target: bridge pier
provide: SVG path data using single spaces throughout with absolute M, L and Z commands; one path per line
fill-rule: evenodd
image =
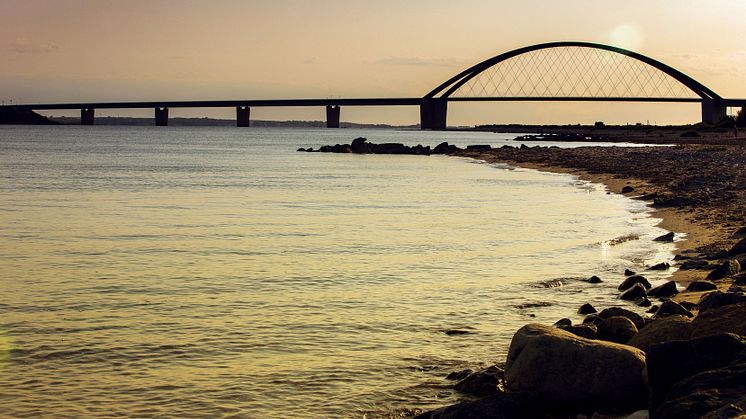
M 720 102 L 712 99 L 702 99 L 702 124 L 717 124 L 722 120 L 727 117 L 727 107 Z
M 327 116 L 326 127 L 329 128 L 340 128 L 340 116 L 341 110 L 340 106 L 336 105 L 327 105 L 326 108 L 326 118 Z
M 250 107 L 246 106 L 236 106 L 236 121 L 237 127 L 250 127 Z
M 95 110 L 91 108 L 83 108 L 85 109 L 81 109 L 81 125 L 94 125 L 95 114 Z
M 420 110 L 421 130 L 433 130 L 442 131 L 446 130 L 447 124 L 447 99 L 423 99 L 420 105 Z
M 168 126 L 168 108 L 166 107 L 156 107 L 155 110 L 155 126 Z

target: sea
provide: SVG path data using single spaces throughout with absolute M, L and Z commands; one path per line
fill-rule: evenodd
M 673 245 L 652 241 L 664 232 L 646 203 L 608 192 L 606 187 L 571 176 L 447 156 L 325 154 L 297 152 L 297 148 L 348 142 L 359 136 L 376 143 L 395 142 L 436 146 L 439 142 L 520 146 L 514 134 L 371 129 L 311 129 L 200 127 L 44 126 L 1 126 L 0 131 L 0 413 L 9 417 L 61 418 L 156 417 L 201 418 L 345 418 L 403 417 L 463 400 L 446 377 L 450 372 L 503 363 L 514 331 L 527 323 L 551 324 L 565 316 L 578 323 L 577 308 L 586 301 L 598 307 L 630 304 L 619 301 L 616 288 L 626 268 L 637 270 L 672 257 Z M 576 147 L 589 143 L 524 143 L 529 146 Z M 647 272 L 653 282 L 665 280 L 667 272 Z M 594 274 L 602 278 L 601 285 L 583 281 Z

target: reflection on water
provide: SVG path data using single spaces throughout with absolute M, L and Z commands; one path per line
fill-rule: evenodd
M 293 152 L 297 148 L 339 142 L 363 135 L 376 142 L 505 144 L 493 134 L 334 130 L 245 130 L 212 128 L 4 127 L 0 131 L 0 277 L 3 297 L 0 307 L 0 381 L 3 412 L 11 416 L 94 416 L 263 417 L 376 416 L 410 408 L 433 408 L 457 400 L 444 378 L 451 371 L 503 360 L 512 333 L 525 322 L 550 322 L 573 313 L 581 303 L 615 304 L 616 286 L 625 267 L 635 268 L 670 257 L 671 245 L 651 242 L 660 233 L 644 205 L 565 176 L 443 157 L 330 155 Z M 595 274 L 609 281 L 592 287 L 581 280 Z M 470 333 L 451 336 L 443 332 L 453 328 Z

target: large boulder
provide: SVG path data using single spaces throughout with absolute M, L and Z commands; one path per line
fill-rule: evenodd
M 680 269 L 685 270 L 702 269 L 706 269 L 710 267 L 710 263 L 706 260 L 700 259 L 690 259 L 692 260 L 687 260 L 680 265 Z
M 598 330 L 597 326 L 593 324 L 582 324 L 580 325 L 574 325 L 559 327 L 562 329 L 569 332 L 581 337 L 589 339 L 597 339 Z
M 602 319 L 606 319 L 610 317 L 619 316 L 626 317 L 632 321 L 638 329 L 642 329 L 645 325 L 645 321 L 642 316 L 636 313 L 626 309 L 619 307 L 610 307 L 603 310 L 597 315 Z
M 746 414 L 746 361 L 739 361 L 718 369 L 705 371 L 676 383 L 668 393 L 662 404 L 655 410 L 651 412 L 651 417 L 655 419 L 708 418 L 743 418 Z
M 660 236 L 654 239 L 654 241 L 661 242 L 671 243 L 674 242 L 675 237 L 675 233 L 674 232 L 670 232 L 668 233 Z
M 648 267 L 648 270 L 658 271 L 662 271 L 670 269 L 670 264 L 666 262 L 662 262 Z
M 647 290 L 652 288 L 651 283 L 644 276 L 640 275 L 633 275 L 626 278 L 618 287 L 618 291 L 623 291 L 627 290 L 631 288 L 637 284 L 641 284 Z
M 618 316 L 614 316 L 605 319 L 598 327 L 597 339 L 623 344 L 627 343 L 630 339 L 638 333 L 638 329 L 632 321 L 626 317 Z
M 746 336 L 746 302 L 742 302 L 708 310 L 700 313 L 692 322 L 692 337 L 699 337 L 723 333 L 731 333 Z
M 745 238 L 741 240 L 728 251 L 729 256 L 733 256 L 741 254 L 746 253 L 746 238 Z
M 713 309 L 733 304 L 746 303 L 746 294 L 739 292 L 729 292 L 725 293 L 720 291 L 715 291 L 704 295 L 703 295 L 698 303 L 699 311 L 701 313 Z
M 547 403 L 560 406 L 589 408 L 600 407 L 623 411 L 632 411 L 647 404 L 647 392 L 643 378 L 645 355 L 641 350 L 624 345 L 581 338 L 563 330 L 538 324 L 531 324 L 521 328 L 514 336 L 510 345 L 506 366 L 506 379 L 509 390 L 534 394 Z
M 453 388 L 461 393 L 481 397 L 499 393 L 504 391 L 504 371 L 497 366 L 492 366 L 488 368 L 471 374 L 464 378 L 455 385 Z
M 696 292 L 716 290 L 718 285 L 710 281 L 706 280 L 697 280 L 692 282 L 687 286 L 686 291 L 691 292 Z
M 584 303 L 578 310 L 578 314 L 584 315 L 589 314 L 597 313 L 597 311 L 595 307 L 589 303 Z
M 689 339 L 691 333 L 690 329 L 691 319 L 685 316 L 675 315 L 666 317 L 659 318 L 646 325 L 646 327 L 630 339 L 626 344 L 647 352 L 649 348 L 653 345 L 675 340 L 682 340 Z
M 692 313 L 680 304 L 673 301 L 664 301 L 656 312 L 655 315 L 656 318 L 661 317 L 673 315 L 682 315 L 688 317 L 694 317 L 693 313 Z
M 709 273 L 707 277 L 708 280 L 716 280 L 724 278 L 730 276 L 734 275 L 740 272 L 741 268 L 740 264 L 738 260 L 728 260 Z
M 675 281 L 669 281 L 652 289 L 648 291 L 648 296 L 652 297 L 663 298 L 669 298 L 679 293 L 677 286 Z
M 622 293 L 619 298 L 626 301 L 634 301 L 643 298 L 647 297 L 647 293 L 645 287 L 641 284 L 637 283 Z
M 746 338 L 731 334 L 720 334 L 696 339 L 673 341 L 651 346 L 647 352 L 647 369 L 651 407 L 654 411 L 666 399 L 669 392 L 675 383 L 704 371 L 720 368 L 746 355 Z

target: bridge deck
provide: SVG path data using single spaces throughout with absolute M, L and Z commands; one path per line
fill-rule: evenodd
M 213 108 L 246 106 L 247 107 L 297 107 L 320 106 L 417 106 L 423 103 L 423 98 L 338 98 L 334 99 L 278 99 L 256 100 L 214 100 L 192 101 L 155 101 L 121 102 L 56 103 L 11 105 L 18 109 L 43 110 L 100 109 L 133 109 L 156 108 Z M 445 99 L 450 102 L 512 102 L 530 101 L 537 102 L 551 101 L 572 102 L 648 102 L 671 103 L 702 103 L 702 98 L 628 97 L 493 97 L 471 98 L 449 97 Z M 722 99 L 721 103 L 726 106 L 746 106 L 746 99 Z

